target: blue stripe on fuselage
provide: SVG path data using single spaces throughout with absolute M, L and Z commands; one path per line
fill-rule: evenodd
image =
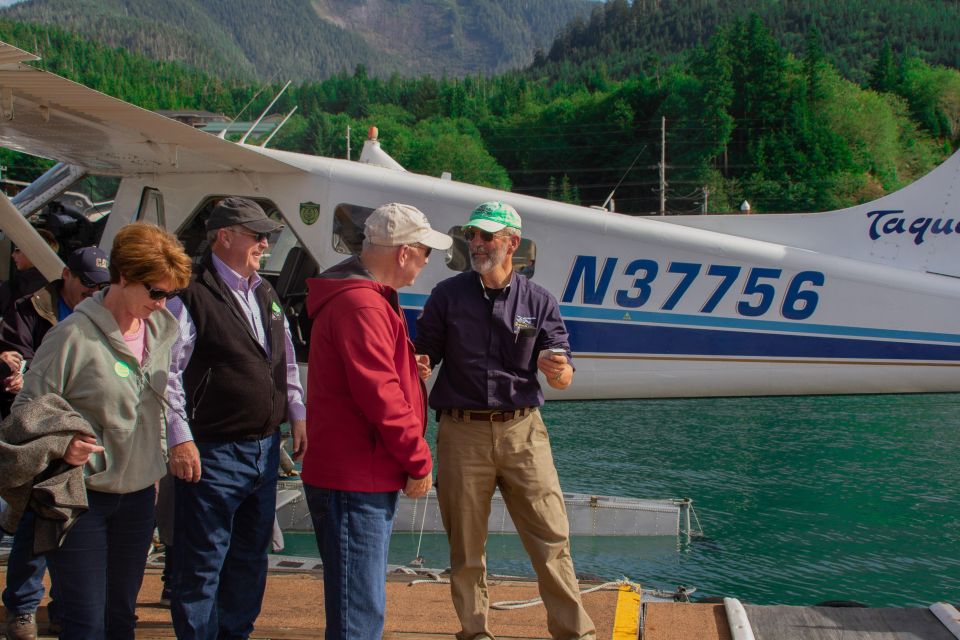
M 712 329 L 612 323 L 567 319 L 565 323 L 570 334 L 572 350 L 576 352 L 648 355 L 696 356 L 821 358 L 960 361 L 960 346 L 816 336 L 791 335 Z
M 960 335 L 952 334 L 742 319 L 631 311 L 560 305 L 571 339 L 571 347 L 574 352 L 636 356 L 696 356 L 773 358 L 777 357 L 838 359 L 960 361 L 960 346 L 930 343 L 941 342 L 960 343 Z M 415 337 L 415 322 L 420 310 L 427 297 L 421 294 L 400 294 L 411 335 Z

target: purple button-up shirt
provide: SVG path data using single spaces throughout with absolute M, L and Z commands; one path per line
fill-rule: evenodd
M 168 448 L 194 439 L 185 418 L 186 414 L 186 398 L 182 375 L 190 361 L 197 338 L 196 328 L 188 311 L 178 297 L 167 302 L 167 308 L 179 322 L 179 336 L 171 350 L 171 365 L 167 388 L 167 399 L 171 408 L 167 413 L 167 444 Z M 238 302 L 255 335 L 269 357 L 271 353 L 269 339 L 264 330 L 260 308 L 254 293 L 262 280 L 256 273 L 248 279 L 234 271 L 214 254 L 211 259 L 218 275 L 227 286 Z M 305 419 L 306 412 L 295 354 L 286 318 L 284 318 L 287 383 L 288 417 L 290 421 Z
M 497 409 L 508 410 L 542 405 L 544 398 L 537 375 L 537 358 L 542 349 L 563 347 L 569 355 L 568 334 L 561 318 L 557 301 L 547 290 L 514 272 L 509 285 L 491 302 L 476 272 L 470 271 L 442 281 L 433 290 L 416 325 L 416 353 L 430 355 L 432 366 L 443 363 L 428 400 L 432 409 Z

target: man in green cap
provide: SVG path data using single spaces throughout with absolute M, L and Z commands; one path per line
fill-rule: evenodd
M 458 640 L 494 638 L 487 621 L 488 599 L 485 554 L 488 520 L 493 492 L 498 486 L 538 577 L 538 588 L 547 611 L 549 634 L 556 639 L 596 638 L 594 623 L 583 608 L 570 552 L 568 520 L 544 422 L 538 408 L 545 402 L 537 372 L 543 373 L 548 384 L 559 391 L 568 387 L 573 379 L 569 342 L 556 299 L 545 289 L 513 270 L 513 256 L 520 246 L 521 218 L 514 207 L 497 201 L 480 204 L 463 227 L 473 269 L 437 284 L 417 321 L 416 354 L 422 354 L 421 375 L 427 377 L 432 369 L 443 361 L 428 402 L 438 412 L 437 465 L 438 500 L 451 551 L 451 596 L 462 627 Z

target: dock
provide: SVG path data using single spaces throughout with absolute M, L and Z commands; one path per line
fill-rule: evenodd
M 738 600 L 727 598 L 721 603 L 652 602 L 625 588 L 613 587 L 584 594 L 584 606 L 596 624 L 598 640 L 841 640 L 960 640 L 960 616 L 955 605 L 940 603 L 931 607 L 884 608 L 773 606 L 741 605 Z M 324 620 L 322 573 L 315 569 L 306 570 L 282 568 L 287 561 L 277 556 L 272 564 L 264 605 L 252 638 L 260 640 L 301 640 L 323 638 Z M 449 595 L 449 585 L 436 581 L 437 576 L 421 583 L 422 576 L 397 571 L 387 576 L 387 615 L 384 638 L 388 640 L 432 640 L 452 637 L 459 628 Z M 169 610 L 158 603 L 162 586 L 159 568 L 148 568 L 138 600 L 137 639 L 174 639 Z M 491 628 L 499 640 L 547 639 L 545 610 L 539 604 L 531 607 L 490 611 Z M 536 583 L 525 579 L 490 579 L 490 603 L 534 599 L 537 595 Z M 49 638 L 45 601 L 38 612 L 40 638 Z M 599 585 L 583 582 L 580 587 L 585 590 Z M 0 574 L 5 581 L 5 566 Z

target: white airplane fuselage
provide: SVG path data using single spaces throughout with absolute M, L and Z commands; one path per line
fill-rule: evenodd
M 202 216 L 217 198 L 233 195 L 255 198 L 284 219 L 286 225 L 262 271 L 281 282 L 287 257 L 306 251 L 321 271 L 357 250 L 363 214 L 386 202 L 410 203 L 426 213 L 434 228 L 456 234 L 474 207 L 482 201 L 502 200 L 516 207 L 523 219 L 523 241 L 514 266 L 556 295 L 569 330 L 577 371 L 573 387 L 547 396 L 569 399 L 960 391 L 960 259 L 960 153 L 910 186 L 875 201 L 840 211 L 814 214 L 633 217 L 408 173 L 371 143 L 366 163 L 309 156 L 229 142 L 28 65 L 34 55 L 0 41 L 0 146 L 62 161 L 70 171 L 122 178 L 101 245 L 108 249 L 119 227 L 138 219 L 159 223 L 202 249 Z M 434 284 L 470 266 L 460 241 L 448 263 L 436 253 L 413 286 L 399 292 L 411 328 Z M 43 251 L 45 245 L 22 220 L 3 222 L 20 214 L 0 197 L 0 227 L 20 243 Z M 41 177 L 35 191 L 50 194 L 67 184 L 48 188 Z M 58 277 L 60 263 L 50 254 L 49 276 Z M 300 290 L 288 302 L 303 305 Z
M 343 204 L 370 209 L 390 201 L 409 203 L 425 211 L 434 227 L 445 232 L 463 224 L 476 203 L 493 199 L 506 199 L 522 213 L 524 237 L 536 245 L 533 279 L 556 295 L 570 333 L 577 370 L 575 385 L 558 396 L 566 399 L 960 391 L 960 338 L 955 321 L 960 305 L 960 276 L 951 255 L 960 239 L 960 214 L 949 222 L 953 231 L 945 233 L 947 218 L 921 206 L 901 208 L 903 233 L 884 220 L 894 220 L 893 204 L 875 203 L 836 213 L 777 216 L 705 216 L 693 218 L 639 218 L 559 203 L 357 163 L 257 149 L 305 169 L 297 175 L 252 175 L 240 173 L 176 174 L 130 177 L 123 181 L 102 244 L 108 246 L 116 229 L 134 218 L 146 187 L 161 193 L 167 228 L 180 230 L 203 200 L 219 194 L 269 198 L 288 224 L 268 271 L 279 271 L 283 249 L 297 238 L 323 270 L 348 257 L 333 246 L 334 210 Z M 456 274 L 440 256 L 435 255 L 413 286 L 400 292 L 411 326 L 435 283 Z M 941 219 L 936 233 L 927 232 L 919 245 L 909 224 L 923 217 Z M 837 248 L 836 254 L 790 244 L 816 241 L 818 227 Z M 904 259 L 913 250 L 914 268 L 903 269 L 885 255 Z M 774 241 L 777 222 L 785 233 L 781 242 Z M 736 234 L 745 227 L 761 238 Z M 304 202 L 315 215 L 300 215 Z M 957 173 L 957 168 L 944 165 L 939 171 Z

